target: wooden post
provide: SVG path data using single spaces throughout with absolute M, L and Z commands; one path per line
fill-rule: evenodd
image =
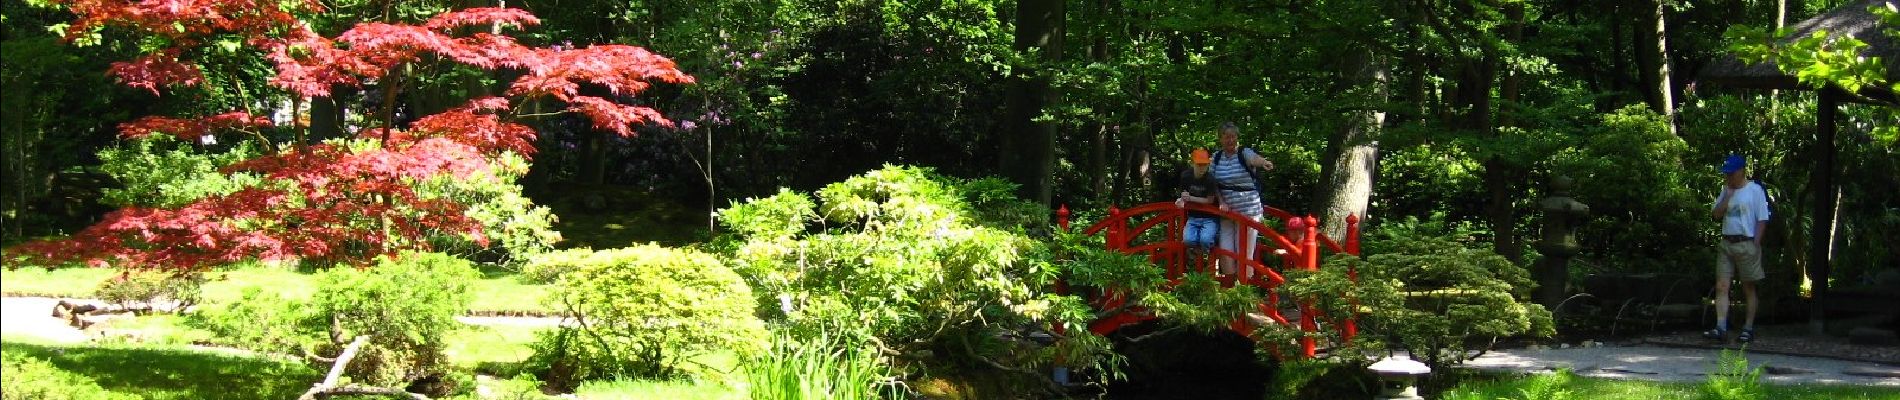
M 1360 229 L 1359 224 L 1360 220 L 1356 214 L 1349 214 L 1346 219 L 1347 227 L 1344 249 L 1349 254 L 1356 256 L 1360 255 L 1360 241 L 1359 237 Z M 1357 333 L 1356 318 L 1358 307 L 1356 297 L 1349 296 L 1349 303 L 1351 308 L 1342 327 L 1342 340 L 1349 343 Z M 1356 261 L 1348 266 L 1348 277 L 1356 285 L 1357 280 Z
M 1807 275 L 1811 282 L 1811 299 L 1809 321 L 1810 335 L 1824 335 L 1825 322 L 1824 313 L 1828 279 L 1831 273 L 1831 250 L 1837 188 L 1833 181 L 1835 173 L 1835 155 L 1836 117 L 1840 93 L 1833 86 L 1820 90 L 1816 117 L 1818 125 L 1814 151 L 1815 157 L 1810 182 L 1816 189 L 1810 223 Z
M 1059 228 L 1066 232 L 1070 230 L 1070 220 L 1071 212 L 1065 204 L 1060 206 L 1056 212 L 1058 219 L 1058 224 Z
M 1301 252 L 1297 268 L 1309 271 L 1317 271 L 1317 264 L 1319 247 L 1317 221 L 1315 217 L 1308 215 L 1303 218 L 1303 227 L 1302 238 L 1299 244 Z M 1316 321 L 1317 311 L 1313 306 L 1313 299 L 1300 299 L 1301 319 L 1301 332 L 1314 332 L 1318 329 Z M 1304 356 L 1308 358 L 1314 357 L 1316 353 L 1316 344 L 1312 336 L 1303 336 L 1300 340 Z M 1295 220 L 1302 220 L 1299 216 Z

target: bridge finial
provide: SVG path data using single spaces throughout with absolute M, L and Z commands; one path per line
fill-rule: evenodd
M 1056 212 L 1058 219 L 1057 223 L 1062 230 L 1067 231 L 1070 229 L 1070 221 L 1071 211 L 1063 203 Z

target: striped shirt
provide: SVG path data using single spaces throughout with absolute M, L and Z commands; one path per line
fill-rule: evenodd
M 1257 218 L 1264 214 L 1263 204 L 1259 192 L 1244 160 L 1245 157 L 1260 157 L 1253 150 L 1242 148 L 1240 157 L 1223 150 L 1215 152 L 1209 171 L 1222 188 L 1220 192 L 1222 202 L 1232 210 L 1239 213 Z M 1229 188 L 1250 188 L 1253 190 L 1229 190 Z

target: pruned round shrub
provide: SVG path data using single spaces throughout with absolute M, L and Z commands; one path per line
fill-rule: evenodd
M 102 300 L 126 309 L 149 311 L 158 309 L 161 302 L 172 311 L 182 311 L 200 301 L 201 287 L 205 279 L 201 274 L 141 270 L 127 272 L 102 281 L 95 291 L 95 296 Z
M 758 351 L 764 344 L 764 325 L 754 314 L 751 290 L 738 275 L 709 255 L 695 251 L 645 245 L 596 252 L 559 279 L 550 302 L 575 318 L 575 324 L 542 334 L 531 363 L 542 369 L 544 379 L 555 386 L 572 387 L 586 380 L 610 378 L 661 378 L 706 377 L 715 373 L 699 366 L 697 358 L 716 351 L 729 350 L 744 356 Z
M 328 319 L 330 342 L 339 349 L 358 335 L 370 335 L 368 343 L 345 370 L 349 376 L 372 385 L 402 387 L 411 381 L 440 373 L 447 364 L 444 358 L 445 336 L 462 325 L 454 318 L 468 311 L 471 300 L 469 286 L 480 278 L 480 273 L 469 261 L 438 253 L 404 253 L 395 258 L 381 257 L 375 266 L 363 269 L 340 267 L 319 274 L 318 290 L 310 304 L 318 318 Z
M 598 253 L 590 248 L 577 248 L 543 253 L 530 256 L 522 267 L 518 278 L 528 283 L 543 284 L 551 284 L 556 282 L 561 276 L 586 264 Z

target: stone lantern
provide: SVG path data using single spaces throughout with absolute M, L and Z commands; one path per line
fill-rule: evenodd
M 1420 377 L 1430 374 L 1430 368 L 1424 364 L 1413 360 L 1406 356 L 1395 356 L 1381 360 L 1371 365 L 1367 368 L 1378 375 L 1381 381 L 1382 390 L 1377 399 L 1386 400 L 1422 400 L 1417 391 L 1416 380 Z

